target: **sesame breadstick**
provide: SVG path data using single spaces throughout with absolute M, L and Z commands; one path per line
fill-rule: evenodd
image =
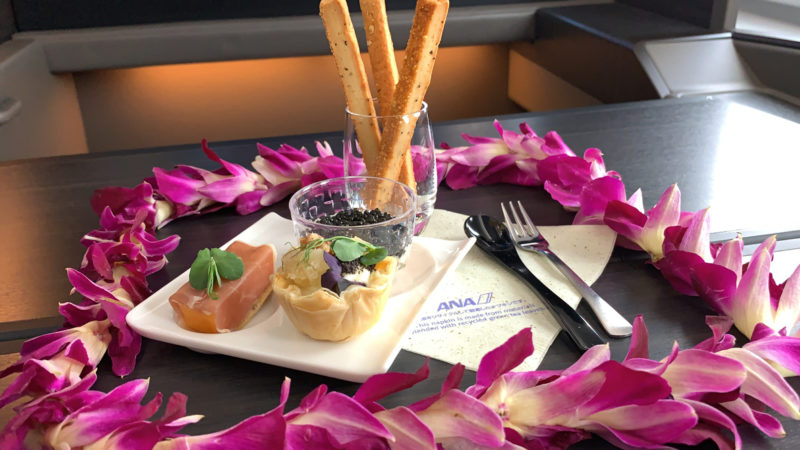
M 399 78 L 391 35 L 389 30 L 385 4 L 383 0 L 359 0 L 363 18 L 377 99 L 381 109 L 381 115 L 388 115 L 390 110 L 395 88 Z M 399 180 L 416 190 L 416 182 L 413 176 L 413 161 L 410 150 L 404 155 Z
M 374 117 L 376 114 L 356 36 L 345 0 L 320 0 L 320 13 L 333 56 L 341 79 L 348 107 L 353 113 Z M 373 173 L 376 162 L 380 139 L 380 130 L 376 119 L 352 117 L 365 164 L 369 173 Z
M 390 111 L 391 115 L 402 115 L 420 110 L 424 96 L 429 85 L 449 5 L 448 0 L 418 0 L 399 81 L 396 87 Z M 384 126 L 377 164 L 377 175 L 406 182 L 409 178 L 413 182 L 413 169 L 410 164 L 403 164 L 403 160 L 410 157 L 410 142 L 417 120 L 412 117 L 412 121 L 396 120 L 388 121 Z M 403 170 L 401 176 L 401 169 L 407 166 L 412 170 Z
M 386 115 L 391 105 L 391 101 L 399 76 L 394 55 L 394 50 L 391 36 L 388 26 L 388 21 L 384 0 L 360 0 L 360 5 L 363 17 L 368 47 L 377 99 L 382 109 L 382 115 Z

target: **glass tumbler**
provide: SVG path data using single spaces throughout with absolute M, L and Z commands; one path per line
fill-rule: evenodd
M 374 245 L 386 248 L 389 255 L 398 257 L 401 262 L 405 259 L 412 243 L 412 231 L 415 224 L 416 196 L 407 185 L 387 179 L 365 176 L 354 176 L 328 179 L 311 184 L 295 192 L 289 202 L 295 237 L 298 241 L 307 234 L 314 233 L 326 238 L 337 236 L 357 237 Z M 373 224 L 355 225 L 332 225 L 319 222 L 322 218 L 352 209 L 371 210 L 376 208 L 392 215 L 393 219 Z M 383 196 L 373 195 L 381 189 L 389 195 Z
M 420 234 L 427 224 L 433 212 L 438 187 L 434 141 L 428 113 L 427 104 L 423 102 L 421 109 L 412 113 L 400 115 L 367 115 L 355 113 L 346 108 L 346 120 L 343 144 L 344 170 L 345 176 L 352 175 L 386 176 L 385 167 L 381 167 L 382 156 L 391 150 L 405 152 L 410 150 L 410 155 L 395 161 L 394 165 L 400 174 L 397 179 L 413 188 L 417 195 L 417 205 L 414 230 L 414 234 Z M 391 142 L 383 142 L 382 138 L 388 136 Z M 409 160 L 412 167 L 408 168 Z

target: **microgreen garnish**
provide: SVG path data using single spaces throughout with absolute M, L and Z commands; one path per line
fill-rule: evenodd
M 218 287 L 222 283 L 222 279 L 231 280 L 235 280 L 241 277 L 244 271 L 244 266 L 243 262 L 236 254 L 216 248 L 209 249 L 207 248 L 199 251 L 197 256 L 190 269 L 189 280 L 192 287 L 199 290 L 206 290 L 210 298 L 214 300 L 218 299 L 214 292 L 215 283 Z
M 327 242 L 331 243 L 331 249 L 338 260 L 345 262 L 352 261 L 358 258 L 362 264 L 366 266 L 373 265 L 381 261 L 388 255 L 388 251 L 383 247 L 373 245 L 367 242 L 344 236 L 336 236 L 328 238 L 321 238 L 313 240 L 300 247 L 304 252 L 304 259 L 308 259 L 311 251 L 321 246 Z

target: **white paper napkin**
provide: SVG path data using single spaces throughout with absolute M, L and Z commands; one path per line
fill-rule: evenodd
M 535 351 L 517 370 L 536 370 L 561 328 L 536 296 L 524 283 L 475 245 L 467 255 L 455 272 L 436 289 L 425 302 L 416 325 L 404 345 L 404 349 L 454 364 L 460 362 L 469 369 L 476 370 L 483 355 L 501 344 L 524 327 L 532 327 Z M 541 232 L 548 240 L 552 250 L 589 284 L 597 280 L 608 263 L 617 234 L 604 225 L 579 225 L 573 226 L 539 227 Z M 581 296 L 545 257 L 529 252 L 519 251 L 522 260 L 535 276 L 574 308 L 580 302 Z M 443 239 L 460 240 L 464 238 L 463 224 L 467 216 L 443 210 L 436 210 L 423 236 Z

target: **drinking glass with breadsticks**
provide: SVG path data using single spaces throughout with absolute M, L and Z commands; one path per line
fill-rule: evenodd
M 345 0 L 321 0 L 320 12 L 344 91 L 347 105 L 344 138 L 345 171 L 352 166 L 352 158 L 362 158 L 368 175 L 386 178 L 404 183 L 418 193 L 415 234 L 420 233 L 427 223 L 433 210 L 437 186 L 434 143 L 426 104 L 424 98 L 429 85 L 449 6 L 449 0 L 418 0 L 402 66 L 398 72 L 385 7 L 384 0 L 360 0 L 375 89 L 375 96 L 371 91 L 354 29 Z M 383 189 L 377 189 L 374 195 L 384 195 Z

